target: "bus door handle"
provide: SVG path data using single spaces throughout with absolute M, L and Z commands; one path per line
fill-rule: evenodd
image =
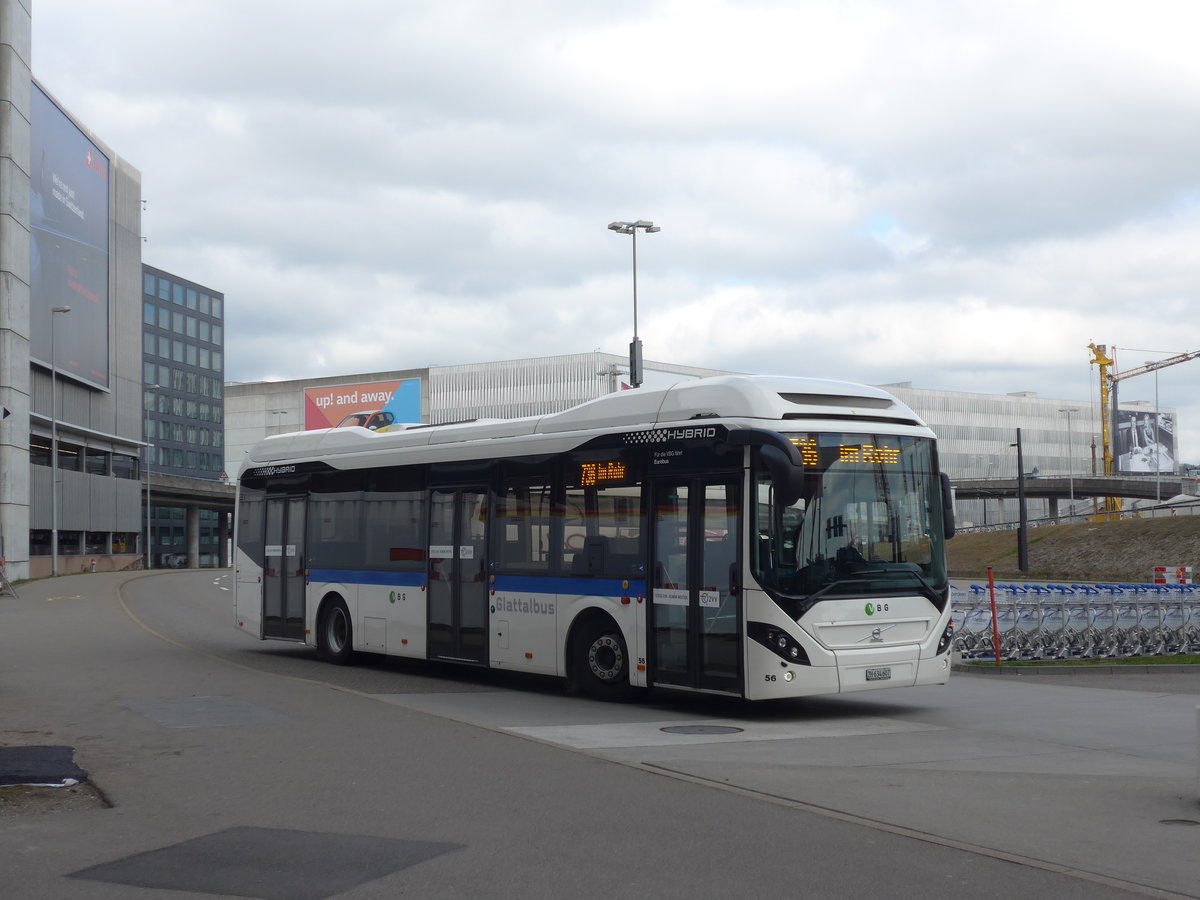
M 737 575 L 738 569 L 736 561 L 731 563 L 729 569 L 729 592 L 730 596 L 737 596 L 739 589 L 737 581 Z

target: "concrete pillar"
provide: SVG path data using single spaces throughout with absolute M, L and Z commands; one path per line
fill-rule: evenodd
M 1053 519 L 1057 519 L 1059 515 L 1059 500 L 1056 496 L 1049 498 L 1049 517 Z
M 217 537 L 218 543 L 218 563 L 220 568 L 226 568 L 230 566 L 229 540 L 230 536 L 230 513 L 223 511 L 218 511 Z
M 186 520 L 185 537 L 187 549 L 187 568 L 199 568 L 200 562 L 199 506 L 189 505 L 186 509 Z

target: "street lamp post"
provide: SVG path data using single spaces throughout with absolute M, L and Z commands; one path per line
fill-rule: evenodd
M 1019 513 L 1018 536 L 1018 571 L 1023 574 L 1027 574 L 1029 569 L 1028 554 L 1028 520 L 1025 485 L 1021 431 L 1019 427 L 1016 431 L 1017 469 L 1017 489 Z
M 56 350 L 55 346 L 56 324 L 58 315 L 71 312 L 71 307 L 67 306 L 52 307 L 51 326 L 51 454 L 51 519 L 52 523 L 51 536 L 52 576 L 58 576 L 59 524 L 58 495 L 58 441 L 57 434 L 58 410 L 56 368 Z
M 648 234 L 658 232 L 662 229 L 646 219 L 633 222 L 614 221 L 608 225 L 608 229 L 621 234 L 630 234 L 632 238 L 633 284 L 633 338 L 630 345 L 630 379 L 632 387 L 637 388 L 643 383 L 642 358 L 642 344 L 638 335 L 637 316 L 637 271 L 636 236 L 639 228 Z
M 1060 413 L 1064 413 L 1067 417 L 1068 427 L 1068 463 L 1069 489 L 1072 516 L 1074 513 L 1073 470 L 1073 434 L 1071 420 L 1071 415 L 1080 412 L 1079 408 L 1064 408 L 1059 410 Z
M 151 485 L 151 471 L 153 446 L 150 433 L 150 410 L 155 401 L 154 394 L 162 389 L 159 384 L 145 386 L 144 405 L 144 426 L 146 443 L 145 447 L 146 473 L 145 498 L 146 539 L 145 544 L 145 567 L 148 571 L 153 568 L 152 524 Z

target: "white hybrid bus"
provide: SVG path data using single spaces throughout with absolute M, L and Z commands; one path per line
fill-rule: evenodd
M 934 435 L 911 410 L 882 390 L 849 383 L 809 379 L 730 376 L 612 394 L 559 413 L 519 420 L 394 426 L 384 434 L 353 427 L 270 436 L 251 449 L 240 473 L 236 522 L 236 623 L 254 638 L 304 642 L 336 664 L 361 651 L 558 676 L 594 697 L 627 698 L 653 686 L 762 699 L 945 682 L 949 675 L 952 628 L 944 542 L 954 532 L 948 479 L 939 473 Z

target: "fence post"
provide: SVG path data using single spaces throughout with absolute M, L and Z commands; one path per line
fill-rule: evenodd
M 995 594 L 995 586 L 992 566 L 987 568 L 988 581 L 991 605 L 991 613 L 995 661 L 997 665 L 1001 665 L 1000 644 L 1000 640 L 998 628 L 997 613 Z

